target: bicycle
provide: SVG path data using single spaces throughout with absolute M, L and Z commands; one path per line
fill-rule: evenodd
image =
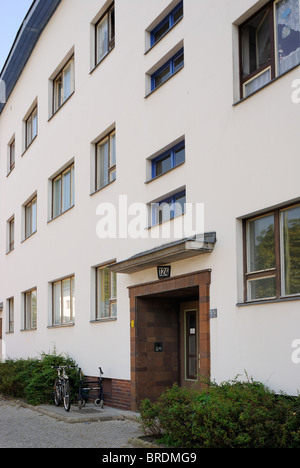
M 54 402 L 57 407 L 63 402 L 64 409 L 68 412 L 70 409 L 71 404 L 70 391 L 70 387 L 69 378 L 66 373 L 65 369 L 74 366 L 52 366 L 53 369 L 57 369 L 58 376 L 55 380 L 54 385 Z M 62 375 L 61 373 L 62 370 Z

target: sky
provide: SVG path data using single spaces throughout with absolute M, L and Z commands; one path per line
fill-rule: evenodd
M 1 71 L 12 46 L 17 33 L 30 7 L 34 0 L 0 0 L 0 71 Z

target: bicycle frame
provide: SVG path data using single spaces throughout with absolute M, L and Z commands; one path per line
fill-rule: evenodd
M 58 376 L 54 384 L 54 401 L 57 407 L 63 402 L 63 404 L 65 411 L 69 411 L 71 406 L 70 401 L 70 389 L 69 378 L 66 373 L 65 369 L 74 366 L 53 366 L 51 367 L 57 369 Z

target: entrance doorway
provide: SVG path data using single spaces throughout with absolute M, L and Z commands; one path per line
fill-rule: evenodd
M 129 288 L 131 320 L 131 409 L 136 411 L 142 399 L 149 398 L 154 402 L 167 387 L 171 387 L 174 383 L 184 386 L 201 386 L 201 376 L 210 377 L 210 344 L 209 321 L 209 301 L 210 269 L 195 273 L 135 286 Z

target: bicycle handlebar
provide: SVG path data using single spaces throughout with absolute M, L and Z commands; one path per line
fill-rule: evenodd
M 73 366 L 69 365 L 64 365 L 66 366 L 52 366 L 51 365 L 52 369 L 57 369 L 70 368 L 74 368 L 78 367 L 77 365 Z

